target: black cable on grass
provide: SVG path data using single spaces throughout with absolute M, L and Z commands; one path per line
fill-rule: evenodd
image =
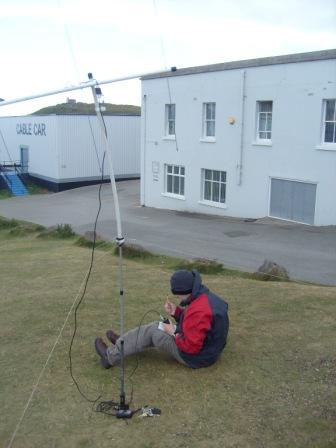
M 93 236 L 93 241 L 90 265 L 85 280 L 83 292 L 75 308 L 74 315 L 74 329 L 69 348 L 69 361 L 70 375 L 78 391 L 83 398 L 94 405 L 101 397 L 101 395 L 94 400 L 87 397 L 80 387 L 73 374 L 72 363 L 72 348 L 77 330 L 77 312 L 85 296 L 89 279 L 91 274 L 94 259 L 94 255 L 96 244 L 96 230 L 99 216 L 101 209 L 101 191 L 104 179 L 104 164 L 106 152 L 104 152 L 102 163 L 101 176 L 101 182 L 100 182 L 98 195 L 99 205 L 94 225 Z M 96 412 L 100 412 L 109 415 L 115 415 L 115 407 L 119 404 L 111 400 L 112 401 L 103 401 L 98 404 L 96 408 Z M 137 352 L 136 357 L 136 365 L 128 378 L 131 383 L 131 391 L 129 404 L 131 404 L 133 400 L 133 384 L 132 377 L 136 371 L 139 365 L 139 355 Z M 141 318 L 138 327 L 138 331 L 135 344 L 135 348 L 137 346 L 140 328 L 146 316 L 150 313 L 154 312 L 160 316 L 160 313 L 156 310 L 147 310 Z M 104 127 L 107 136 L 107 127 L 103 118 Z M 138 408 L 134 413 L 138 412 L 142 408 Z
M 96 232 L 97 224 L 99 216 L 101 209 L 101 191 L 103 183 L 104 177 L 104 164 L 106 152 L 104 152 L 102 163 L 102 172 L 98 195 L 99 205 L 94 225 L 93 238 L 93 242 L 91 254 L 91 259 L 89 269 L 86 276 L 83 292 L 75 308 L 74 315 L 74 329 L 69 348 L 69 361 L 70 375 L 73 381 L 76 386 L 79 393 L 89 402 L 94 403 L 98 401 L 101 396 L 99 396 L 94 400 L 90 399 L 84 394 L 80 388 L 78 383 L 73 374 L 72 365 L 72 350 L 73 342 L 75 338 L 77 330 L 77 312 L 85 296 L 88 283 L 91 273 L 93 265 L 95 248 L 96 242 Z
M 134 387 L 132 377 L 138 368 L 139 366 L 139 355 L 136 351 L 140 329 L 146 316 L 150 313 L 155 313 L 161 316 L 161 314 L 156 310 L 151 309 L 147 311 L 142 316 L 138 325 L 138 331 L 135 344 L 136 360 L 136 364 L 128 378 L 131 384 L 131 390 L 129 402 L 126 404 L 130 405 L 133 401 L 133 397 Z M 116 416 L 116 408 L 119 403 L 112 400 L 108 401 L 101 401 L 97 406 L 95 410 L 97 412 L 103 413 L 109 415 Z M 133 412 L 135 413 L 142 409 L 139 408 Z M 115 347 L 120 351 L 118 346 Z

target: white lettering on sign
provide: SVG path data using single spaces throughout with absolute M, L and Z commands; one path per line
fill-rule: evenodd
M 46 136 L 46 124 L 44 123 L 17 123 L 16 128 L 16 130 L 17 134 L 22 135 Z

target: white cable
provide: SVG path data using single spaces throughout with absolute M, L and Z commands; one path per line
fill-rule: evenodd
M 153 0 L 153 4 L 154 12 L 156 16 L 160 26 L 159 27 L 159 35 L 161 46 L 161 50 L 163 62 L 166 69 L 167 71 L 168 69 L 166 58 L 166 54 L 163 36 L 163 31 L 162 23 L 160 19 L 156 2 L 156 0 Z M 169 99 L 169 104 L 172 105 L 172 98 L 170 84 L 169 80 L 169 76 L 167 76 L 166 79 L 168 93 Z M 179 149 L 178 144 L 176 125 L 176 115 L 175 116 L 175 128 L 174 132 L 175 136 L 175 146 L 177 153 Z M 175 114 L 176 114 L 176 110 L 175 109 Z
M 54 344 L 40 373 L 31 393 L 20 418 L 13 433 L 7 448 L 11 448 L 14 440 L 23 420 L 27 410 L 31 402 L 46 368 L 60 339 L 60 338 L 69 318 L 75 305 L 80 294 L 80 292 L 84 284 L 89 273 L 90 268 L 89 268 L 79 288 L 78 292 L 74 301 L 72 304 L 70 309 L 62 326 Z M 106 252 L 97 260 L 100 260 L 105 256 L 110 253 Z
M 70 54 L 74 68 L 76 74 L 77 82 L 78 84 L 80 81 L 80 76 L 79 72 L 78 65 L 73 47 L 72 42 L 72 41 L 67 23 L 63 7 L 61 0 L 57 0 L 58 6 L 60 13 L 61 18 L 64 28 L 65 35 L 67 43 L 69 47 Z

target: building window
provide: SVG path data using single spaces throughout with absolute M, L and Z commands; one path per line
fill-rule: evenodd
M 226 173 L 227 172 L 223 171 L 204 169 L 202 171 L 203 196 L 202 200 L 218 203 L 225 204 L 226 200 Z
M 185 167 L 183 166 L 166 164 L 166 193 L 168 193 L 180 196 L 184 196 L 185 182 Z
M 204 116 L 203 125 L 203 137 L 215 137 L 215 130 L 216 108 L 216 103 L 203 103 L 203 118 Z
M 323 132 L 323 143 L 331 143 L 336 144 L 336 99 L 330 99 L 324 101 L 324 109 Z
M 257 101 L 257 140 L 271 140 L 272 136 L 272 115 L 273 101 Z
M 175 104 L 166 104 L 165 109 L 165 135 L 170 136 L 175 136 Z

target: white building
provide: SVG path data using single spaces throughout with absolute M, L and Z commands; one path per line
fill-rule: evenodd
M 80 115 L 33 115 L 21 117 L 0 117 L 0 165 L 12 161 L 19 163 L 31 178 L 55 191 L 60 191 L 65 189 L 97 182 L 101 179 L 101 170 L 103 155 L 105 147 L 98 121 L 96 116 Z M 140 174 L 140 116 L 128 116 L 105 116 L 104 119 L 111 144 L 113 165 L 116 179 L 125 179 L 138 178 Z M 108 160 L 106 156 L 104 164 L 104 174 L 108 179 L 109 171 Z
M 315 225 L 336 225 L 336 49 L 315 52 L 264 58 L 182 69 L 142 78 L 142 149 L 141 172 L 141 203 L 146 206 L 245 218 L 259 218 L 268 216 Z

